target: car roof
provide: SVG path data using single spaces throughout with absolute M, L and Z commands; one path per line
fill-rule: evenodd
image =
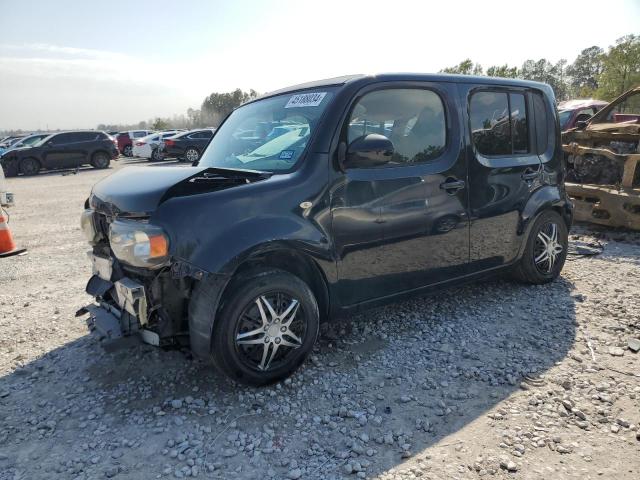
M 374 82 L 424 81 L 433 82 L 466 83 L 471 83 L 491 85 L 507 85 L 540 88 L 544 89 L 549 88 L 547 84 L 535 81 L 507 78 L 439 73 L 435 74 L 429 73 L 382 73 L 367 75 L 361 74 L 349 75 L 313 81 L 291 86 L 264 94 L 258 99 L 261 99 L 285 93 L 322 87 L 341 86 L 357 82 L 367 83 Z
M 571 110 L 583 108 L 591 106 L 603 106 L 608 104 L 608 102 L 600 100 L 592 99 L 573 99 L 558 103 L 558 110 Z

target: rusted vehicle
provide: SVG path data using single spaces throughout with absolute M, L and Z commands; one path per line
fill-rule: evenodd
M 621 227 L 640 230 L 640 152 L 640 86 L 636 86 L 619 97 L 598 112 L 587 122 L 578 122 L 577 127 L 562 134 L 563 146 L 567 162 L 566 190 L 574 202 L 575 208 L 574 215 L 576 220 L 614 227 Z

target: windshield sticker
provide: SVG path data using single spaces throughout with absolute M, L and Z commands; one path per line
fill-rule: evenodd
M 326 95 L 326 92 L 313 92 L 315 93 L 310 93 L 293 95 L 286 104 L 284 108 L 309 107 L 317 107 L 321 103 L 323 99 Z
M 292 159 L 294 155 L 294 150 L 284 150 L 280 152 L 279 159 L 286 160 Z

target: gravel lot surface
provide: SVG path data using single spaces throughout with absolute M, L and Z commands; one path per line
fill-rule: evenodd
M 359 315 L 325 328 L 312 358 L 291 380 L 259 390 L 235 385 L 183 351 L 165 351 L 142 345 L 112 353 L 104 352 L 73 313 L 91 299 L 83 291 L 90 274 L 86 245 L 79 228 L 79 215 L 92 184 L 126 162 L 119 161 L 108 171 L 83 170 L 76 175 L 49 174 L 8 180 L 18 205 L 11 209 L 11 228 L 18 243 L 30 250 L 26 256 L 0 260 L 0 479 L 105 478 L 131 479 L 196 477 L 220 479 L 261 478 L 310 479 L 357 478 L 403 479 L 488 478 L 554 479 L 640 479 L 640 354 L 633 352 L 640 340 L 640 235 L 578 228 L 572 237 L 589 241 L 597 237 L 606 246 L 603 255 L 571 258 L 557 282 L 541 287 L 522 286 L 498 279 L 453 289 L 439 295 L 400 303 Z

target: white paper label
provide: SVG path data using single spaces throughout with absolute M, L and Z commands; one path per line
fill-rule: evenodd
M 291 97 L 285 106 L 285 108 L 308 107 L 314 107 L 318 106 L 326 95 L 326 92 L 314 92 L 312 93 L 298 94 Z

